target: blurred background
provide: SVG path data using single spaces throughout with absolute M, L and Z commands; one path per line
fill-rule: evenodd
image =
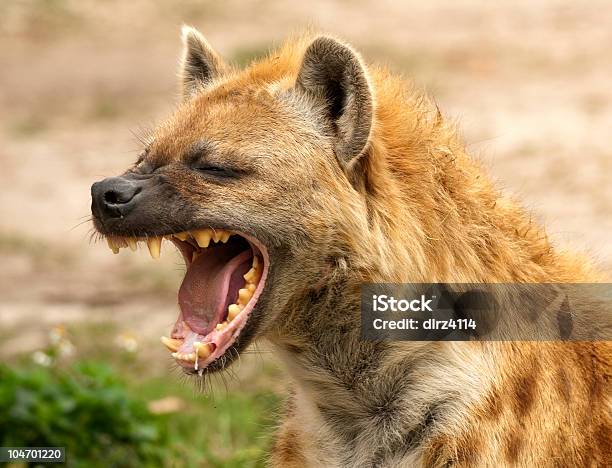
M 198 27 L 225 58 L 243 66 L 295 31 L 310 26 L 344 37 L 369 60 L 385 63 L 434 95 L 444 114 L 458 120 L 471 153 L 482 160 L 506 191 L 517 194 L 540 221 L 545 222 L 556 244 L 588 250 L 606 271 L 612 271 L 612 151 L 609 140 L 612 123 L 612 59 L 612 5 L 605 0 L 580 3 L 564 0 L 490 2 L 442 0 L 423 2 L 370 1 L 310 2 L 235 1 L 6 0 L 0 1 L 0 380 L 0 445 L 67 445 L 71 466 L 262 466 L 285 389 L 285 377 L 264 344 L 243 356 L 232 372 L 213 380 L 206 396 L 176 372 L 158 339 L 168 332 L 177 315 L 176 292 L 183 273 L 182 260 L 169 248 L 155 264 L 144 251 L 113 256 L 104 243 L 90 243 L 89 188 L 93 181 L 125 170 L 141 148 L 136 136 L 156 124 L 176 103 L 176 65 L 180 50 L 179 29 L 183 21 Z

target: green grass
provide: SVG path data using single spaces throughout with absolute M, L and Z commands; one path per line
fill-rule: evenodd
M 198 396 L 194 398 L 193 391 L 185 386 L 168 385 L 168 377 L 149 380 L 133 389 L 148 399 L 165 396 L 169 392 L 187 402 L 187 407 L 179 413 L 161 416 L 169 437 L 167 447 L 170 458 L 182 461 L 175 466 L 247 467 L 265 466 L 264 462 L 270 440 L 270 430 L 274 423 L 272 416 L 278 403 L 278 397 L 269 391 L 263 390 L 232 392 L 216 391 L 214 396 Z
M 139 343 L 140 350 L 149 352 L 130 353 L 113 344 L 119 330 L 110 325 L 101 324 L 61 330 L 41 352 L 53 360 L 48 366 L 33 363 L 31 355 L 22 356 L 0 367 L 0 446 L 66 446 L 69 467 L 121 467 L 144 466 L 193 467 L 263 467 L 270 444 L 280 398 L 272 384 L 278 380 L 278 369 L 266 365 L 247 381 L 239 381 L 240 377 L 212 379 L 206 386 L 207 392 L 200 391 L 194 383 L 160 365 L 150 365 L 152 345 Z M 151 404 L 166 399 L 175 403 L 162 411 Z M 62 343 L 69 343 L 77 353 L 62 356 Z

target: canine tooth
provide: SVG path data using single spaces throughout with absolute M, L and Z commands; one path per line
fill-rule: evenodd
M 171 351 L 176 352 L 180 347 L 182 343 L 182 341 L 177 339 L 167 338 L 169 337 L 162 336 L 160 339 L 163 344 Z
M 185 232 L 179 232 L 181 233 L 176 233 L 172 235 L 182 241 L 186 241 L 189 235 L 189 233 Z
M 238 291 L 238 303 L 241 304 L 247 304 L 250 299 L 252 296 L 252 292 L 247 289 L 243 288 Z
M 129 247 L 131 251 L 136 251 L 137 247 L 137 240 L 134 238 L 126 238 L 125 240 Z
M 160 253 L 162 238 L 160 237 L 152 237 L 147 239 L 147 243 L 150 254 L 153 259 L 157 259 L 160 257 Z
M 227 242 L 231 236 L 232 235 L 228 232 L 226 231 L 222 233 L 220 237 L 220 241 L 223 243 L 227 243 Z
M 199 247 L 203 248 L 207 248 L 209 246 L 211 238 L 211 232 L 208 228 L 195 231 L 191 232 L 191 236 L 192 235 L 196 241 Z
M 252 262 L 253 268 L 257 270 L 260 262 L 258 256 L 255 255 Z
M 107 241 L 108 247 L 112 250 L 114 254 L 118 254 L 119 252 L 119 248 L 114 242 L 112 238 L 106 237 Z
M 209 344 L 208 343 L 194 342 L 194 348 L 196 351 L 196 353 L 191 353 L 194 354 L 194 361 L 195 359 L 195 354 L 197 354 L 198 358 L 203 359 L 207 357 L 211 354 L 211 348 Z
M 256 280 L 258 275 L 254 268 L 251 268 L 243 277 L 246 281 L 250 283 L 254 283 Z

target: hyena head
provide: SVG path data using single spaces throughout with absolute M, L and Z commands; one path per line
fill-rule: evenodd
M 223 369 L 253 338 L 275 332 L 283 321 L 283 313 L 298 311 L 309 291 L 333 272 L 350 238 L 357 236 L 359 201 L 351 174 L 368 144 L 373 115 L 373 100 L 366 73 L 359 57 L 348 47 L 329 37 L 318 37 L 302 45 L 291 45 L 242 71 L 230 69 L 194 28 L 183 28 L 184 51 L 180 71 L 183 98 L 174 114 L 155 130 L 135 165 L 119 176 L 105 179 L 92 185 L 92 210 L 96 229 L 106 237 L 114 253 L 122 247 L 135 248 L 137 241 L 146 241 L 153 257 L 158 257 L 162 239 L 174 243 L 185 259 L 187 270 L 177 296 L 181 311 L 170 338 L 161 338 L 187 372 Z

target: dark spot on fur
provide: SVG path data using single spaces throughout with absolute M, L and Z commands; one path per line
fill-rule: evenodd
M 557 384 L 557 388 L 560 395 L 566 403 L 569 403 L 571 399 L 571 384 L 568 378 L 568 375 L 563 367 L 558 367 L 556 375 Z
M 504 449 L 506 458 L 508 462 L 512 464 L 516 463 L 521 450 L 523 445 L 523 441 L 520 436 L 518 432 L 514 431 L 510 431 L 507 435 L 505 442 Z
M 568 339 L 570 336 L 573 329 L 573 321 L 568 298 L 566 296 L 560 307 L 559 311 L 557 313 L 557 320 L 561 339 Z
M 524 418 L 531 410 L 535 401 L 537 382 L 537 374 L 538 370 L 537 365 L 534 360 L 531 365 L 531 370 L 529 367 L 525 368 L 523 373 L 515 378 L 515 383 L 516 382 L 514 391 L 513 408 L 516 415 L 520 418 Z
M 463 437 L 458 444 L 456 448 L 457 460 L 455 460 L 461 464 L 465 464 L 468 466 L 478 466 L 479 455 L 483 447 L 483 441 L 476 432 Z
M 596 449 L 600 459 L 606 463 L 610 461 L 612 456 L 612 429 L 610 424 L 601 424 L 593 429 L 595 442 L 593 446 L 597 448 Z
M 471 334 L 478 338 L 482 338 L 495 330 L 499 319 L 499 307 L 494 297 L 483 290 L 473 290 L 459 294 L 454 303 L 454 307 L 455 317 L 459 319 L 474 320 L 478 325 L 477 330 L 474 330 Z

